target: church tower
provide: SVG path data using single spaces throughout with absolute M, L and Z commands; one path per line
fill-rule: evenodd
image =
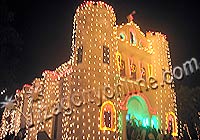
M 118 68 L 116 62 L 116 55 L 117 49 L 116 44 L 115 31 L 116 19 L 114 11 L 112 7 L 103 2 L 86 2 L 78 7 L 75 14 L 74 19 L 74 27 L 72 41 L 72 48 L 73 52 L 72 57 L 72 66 L 73 72 L 68 79 L 70 79 L 69 92 L 71 99 L 71 107 L 73 108 L 73 112 L 70 116 L 64 115 L 63 122 L 68 122 L 63 128 L 67 127 L 70 129 L 63 129 L 63 139 L 95 139 L 114 139 L 118 137 L 117 126 L 117 115 L 116 108 L 118 107 L 117 100 L 114 96 L 114 86 L 116 85 L 117 81 L 116 75 L 118 74 Z M 83 125 L 78 125 L 83 121 Z M 79 135 L 73 135 L 76 134 L 81 134 Z M 74 132 L 70 132 L 73 130 Z
M 81 85 L 77 88 L 87 89 L 96 88 L 101 86 L 105 86 L 114 82 L 114 78 L 116 73 L 117 67 L 115 63 L 116 57 L 116 42 L 114 38 L 114 27 L 116 19 L 115 14 L 111 6 L 109 6 L 103 2 L 87 2 L 79 7 L 76 11 L 74 24 L 75 29 L 74 30 L 75 36 L 73 42 L 74 42 L 73 49 L 73 58 L 75 74 L 74 75 L 79 82 L 74 85 Z M 86 84 L 87 85 L 83 85 L 83 83 Z

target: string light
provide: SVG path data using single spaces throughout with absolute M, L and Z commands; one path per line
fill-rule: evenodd
M 146 79 L 149 77 L 156 77 L 157 83 L 162 83 L 162 69 L 172 70 L 171 62 L 168 44 L 165 35 L 157 32 L 148 32 L 145 34 L 141 31 L 139 26 L 132 21 L 126 24 L 116 25 L 116 17 L 113 8 L 107 4 L 103 2 L 86 1 L 78 7 L 75 14 L 73 23 L 72 48 L 72 54 L 69 61 L 64 63 L 53 71 L 45 70 L 42 74 L 42 78 L 36 78 L 31 85 L 24 85 L 22 90 L 16 90 L 17 99 L 15 100 L 20 102 L 16 109 L 20 111 L 5 109 L 2 118 L 2 125 L 0 131 L 0 140 L 8 134 L 15 132 L 16 135 L 19 132 L 22 118 L 22 111 L 27 118 L 25 126 L 27 128 L 25 140 L 36 139 L 38 132 L 45 131 L 49 137 L 54 136 L 57 127 L 56 124 L 62 127 L 59 133 L 63 133 L 60 139 L 66 140 L 71 139 L 123 139 L 121 134 L 123 130 L 122 121 L 122 111 L 127 110 L 128 100 L 135 96 L 140 96 L 148 107 L 148 111 L 152 116 L 151 121 L 147 122 L 151 127 L 151 122 L 154 122 L 153 115 L 158 122 L 160 129 L 168 129 L 169 115 L 173 116 L 173 124 L 174 130 L 173 135 L 177 136 L 177 121 L 176 96 L 173 88 L 175 84 L 159 86 L 156 90 L 144 90 L 150 94 L 140 93 L 141 89 L 135 81 L 137 77 Z M 62 113 L 61 120 L 56 122 L 56 118 L 59 113 Z M 34 125 L 30 128 L 30 119 Z M 11 121 L 6 118 L 10 116 Z M 115 96 L 110 96 L 116 92 Z M 147 80 L 146 84 L 151 83 Z M 0 94 L 4 94 L 3 90 Z M 59 108 L 62 104 L 63 108 Z

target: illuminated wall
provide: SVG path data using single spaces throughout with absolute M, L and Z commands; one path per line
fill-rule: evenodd
M 90 2 L 88 1 L 79 6 L 76 11 L 73 22 L 72 51 L 71 59 L 60 66 L 54 71 L 44 71 L 41 78 L 36 78 L 31 85 L 25 85 L 22 89 L 17 91 L 17 95 L 21 97 L 20 102 L 23 108 L 19 105 L 17 108 L 24 114 L 14 121 L 13 115 L 20 112 L 14 111 L 9 111 L 6 107 L 2 120 L 1 133 L 0 138 L 4 137 L 7 133 L 18 132 L 20 128 L 27 127 L 26 139 L 37 139 L 37 134 L 44 131 L 49 138 L 66 140 L 73 139 L 87 139 L 100 140 L 104 139 L 109 140 L 116 139 L 124 137 L 122 133 L 126 129 L 124 116 L 130 115 L 142 121 L 143 126 L 153 126 L 164 130 L 169 129 L 169 122 L 173 120 L 174 135 L 177 135 L 176 114 L 176 97 L 173 88 L 174 82 L 169 83 L 163 82 L 163 71 L 167 70 L 170 73 L 172 69 L 170 55 L 166 36 L 160 33 L 147 32 L 146 36 L 132 20 L 126 24 L 116 25 L 116 17 L 112 7 L 103 2 Z M 5 116 L 11 116 L 11 121 L 9 126 Z M 138 105 L 139 110 L 137 112 L 133 105 Z M 168 74 L 167 82 L 170 78 Z M 17 102 L 20 99 L 16 98 Z M 17 124 L 14 128 L 14 124 Z
M 117 124 L 113 116 L 114 113 L 117 117 L 117 112 L 113 113 L 112 111 L 118 108 L 117 101 L 115 97 L 110 100 L 114 104 L 114 109 L 109 110 L 105 110 L 101 118 L 101 106 L 109 97 L 104 96 L 105 88 L 106 86 L 110 87 L 114 87 L 116 82 L 115 78 L 117 73 L 117 67 L 115 57 L 116 49 L 116 41 L 113 28 L 115 25 L 116 18 L 112 7 L 102 2 L 87 2 L 86 4 L 79 6 L 75 13 L 74 22 L 74 37 L 72 49 L 73 49 L 73 62 L 72 66 L 73 72 L 70 76 L 71 81 L 70 86 L 70 93 L 78 98 L 82 97 L 87 99 L 88 93 L 90 97 L 94 97 L 93 101 L 86 99 L 79 99 L 74 107 L 73 106 L 74 110 L 71 116 L 63 115 L 63 139 L 89 139 L 114 139 L 118 137 L 117 128 L 116 130 Z M 108 125 L 104 125 L 104 117 L 112 120 L 105 123 Z M 74 135 L 74 133 L 78 134 L 80 135 Z
M 173 89 L 174 85 L 173 81 L 169 84 L 163 81 L 164 77 L 163 76 L 164 71 L 169 71 L 170 73 L 172 69 L 169 49 L 167 39 L 166 41 L 166 36 L 161 34 L 162 33 L 147 32 L 146 35 L 140 31 L 140 28 L 133 22 L 129 22 L 131 23 L 124 24 L 117 26 L 117 31 L 118 39 L 117 43 L 118 49 L 118 54 L 120 54 L 120 60 L 119 64 L 123 61 L 124 72 L 121 73 L 121 81 L 127 81 L 127 79 L 130 86 L 132 82 L 132 79 L 137 81 L 141 78 L 146 79 L 147 89 L 150 84 L 149 77 L 154 77 L 158 84 L 156 89 L 151 89 L 147 91 L 144 88 L 143 91 L 144 95 L 148 98 L 152 107 L 156 109 L 156 113 L 160 121 L 161 126 L 159 127 L 164 130 L 168 129 L 167 128 L 166 123 L 166 117 L 167 113 L 173 111 L 176 115 L 176 98 L 175 93 Z M 132 86 L 131 90 L 138 90 L 137 87 Z M 169 79 L 165 81 L 170 81 Z M 137 85 L 137 83 L 134 84 Z

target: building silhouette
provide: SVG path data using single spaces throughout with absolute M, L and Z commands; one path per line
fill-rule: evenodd
M 128 23 L 116 26 L 116 16 L 112 7 L 102 1 L 96 2 L 88 1 L 78 7 L 75 14 L 73 24 L 72 47 L 73 52 L 69 61 L 61 65 L 53 71 L 46 70 L 42 74 L 42 78 L 36 78 L 30 85 L 26 84 L 22 89 L 16 91 L 14 104 L 10 103 L 5 107 L 0 132 L 0 138 L 4 138 L 7 135 L 13 133 L 17 134 L 24 127 L 26 131 L 25 138 L 29 140 L 40 139 L 44 135 L 50 139 L 57 140 L 68 140 L 72 139 L 79 140 L 85 139 L 102 140 L 122 139 L 126 139 L 126 122 L 132 119 L 139 125 L 146 127 L 153 127 L 159 129 L 166 130 L 176 136 L 178 132 L 177 123 L 176 96 L 173 88 L 174 84 L 170 76 L 172 68 L 168 43 L 166 36 L 158 32 L 147 32 L 145 35 L 134 21 L 133 15 L 128 16 Z

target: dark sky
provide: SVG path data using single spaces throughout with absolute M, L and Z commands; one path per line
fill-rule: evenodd
M 14 12 L 15 16 L 14 27 L 21 36 L 22 40 L 24 41 L 23 50 L 20 55 L 20 59 L 19 66 L 17 70 L 17 78 L 20 88 L 26 83 L 31 83 L 35 77 L 41 77 L 41 73 L 46 69 L 53 70 L 61 64 L 69 59 L 71 42 L 73 16 L 78 5 L 84 1 L 82 0 L 5 0 L 10 10 Z M 200 22 L 199 17 L 200 9 L 197 1 L 173 0 L 103 0 L 108 4 L 112 5 L 115 10 L 117 17 L 117 24 L 126 23 L 126 16 L 134 10 L 136 10 L 135 21 L 140 27 L 143 32 L 148 31 L 158 31 L 167 35 L 171 52 L 172 61 L 174 66 L 182 66 L 183 63 L 193 57 L 200 61 L 200 54 L 199 56 L 200 48 L 199 44 Z M 199 71 L 194 74 L 181 80 L 176 82 L 186 84 L 193 86 L 198 86 L 200 81 Z

